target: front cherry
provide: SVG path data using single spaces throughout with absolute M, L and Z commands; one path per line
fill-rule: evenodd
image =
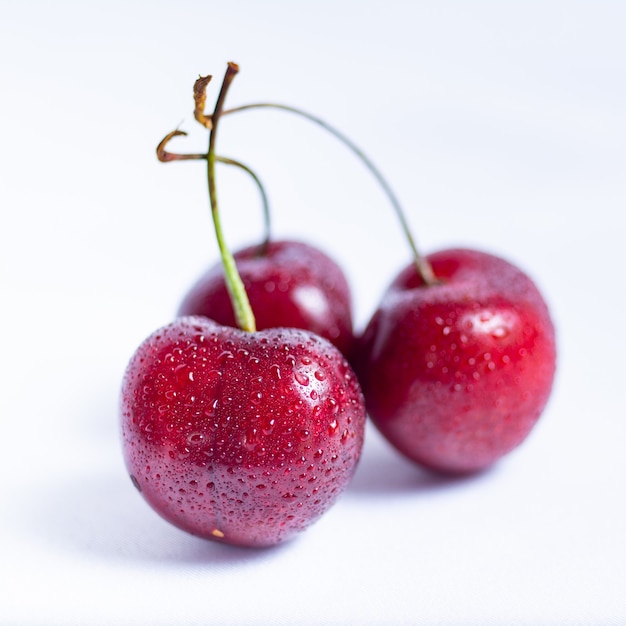
M 265 245 L 251 246 L 236 253 L 234 257 L 256 319 L 256 327 L 260 330 L 275 327 L 290 327 L 306 329 L 329 340 L 347 355 L 351 347 L 353 338 L 350 291 L 346 278 L 337 264 L 325 254 L 309 245 L 293 241 L 270 241 Z M 229 327 L 237 325 L 225 279 L 222 264 L 218 263 L 207 271 L 186 295 L 179 309 L 179 315 L 203 315 Z
M 218 208 L 215 178 L 215 134 L 227 90 L 239 66 L 229 63 L 211 120 L 207 172 L 213 221 L 229 295 L 238 328 L 227 327 L 201 316 L 182 317 L 151 335 L 134 353 L 124 376 L 121 397 L 121 427 L 124 458 L 133 483 L 157 512 L 182 529 L 205 538 L 243 546 L 265 546 L 280 543 L 308 526 L 327 510 L 350 482 L 362 449 L 365 420 L 364 400 L 358 382 L 344 356 L 333 344 L 307 331 L 290 328 L 257 331 L 255 317 L 234 260 L 225 243 Z M 204 92 L 210 76 L 196 82 L 199 103 L 204 103 Z
M 549 397 L 554 377 L 556 353 L 554 329 L 545 302 L 533 282 L 517 268 L 498 257 L 472 250 L 446 250 L 427 257 L 436 279 L 428 286 L 412 264 L 399 274 L 388 290 L 360 340 L 354 364 L 363 387 L 369 414 L 380 431 L 402 453 L 421 465 L 444 472 L 471 472 L 487 467 L 523 441 L 539 417 Z
M 282 542 L 310 525 L 328 509 L 348 485 L 357 464 L 363 442 L 365 411 L 361 390 L 346 360 L 331 343 L 303 330 L 279 329 L 251 333 L 219 325 L 203 317 L 183 317 L 151 335 L 134 354 L 124 377 L 121 405 L 123 448 L 126 465 L 134 483 L 148 503 L 168 521 L 195 535 L 235 545 L 266 546 Z

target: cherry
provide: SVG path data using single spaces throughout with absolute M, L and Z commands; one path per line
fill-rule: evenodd
M 403 210 L 391 187 L 369 158 L 347 137 L 317 117 L 289 106 L 266 103 L 256 103 L 225 110 L 225 114 L 260 108 L 276 108 L 303 116 L 329 131 L 359 158 L 381 185 L 398 217 L 413 256 L 413 262 L 393 283 L 356 346 L 352 361 L 362 383 L 370 416 L 381 432 L 402 452 L 422 465 L 445 472 L 470 472 L 488 466 L 523 440 L 539 417 L 549 396 L 555 371 L 555 346 L 554 329 L 544 301 L 532 281 L 519 270 L 503 260 L 477 251 L 443 251 L 428 258 L 422 257 L 416 247 Z
M 461 473 L 476 471 L 488 466 L 522 442 L 538 419 L 549 397 L 555 371 L 555 332 L 546 304 L 534 283 L 520 270 L 501 258 L 473 250 L 452 249 L 438 252 L 423 260 L 433 269 L 428 283 L 413 263 L 396 276 L 360 339 L 354 364 L 363 387 L 369 414 L 379 430 L 400 452 L 423 466 L 444 472 Z
M 364 402 L 357 380 L 344 358 L 331 343 L 304 330 L 274 329 L 252 333 L 221 325 L 202 317 L 182 317 L 151 335 L 136 351 L 125 374 L 122 393 L 122 431 L 124 458 L 132 479 L 148 503 L 163 517 L 181 529 L 199 536 L 235 545 L 264 546 L 279 543 L 308 527 L 333 504 L 351 480 L 362 448 L 365 417 Z
M 250 246 L 234 254 L 234 258 L 256 318 L 257 330 L 275 327 L 291 327 L 307 329 L 331 341 L 345 354 L 349 353 L 353 339 L 350 294 L 348 282 L 338 265 L 320 250 L 304 243 L 292 241 L 269 241 L 266 246 Z M 177 312 L 181 315 L 203 315 L 225 325 L 237 326 L 221 265 L 217 263 L 203 275 L 186 295 Z
M 212 117 L 207 164 L 209 194 L 216 236 L 238 329 L 198 316 L 183 316 L 149 336 L 133 355 L 124 376 L 121 395 L 121 428 L 124 459 L 132 480 L 148 503 L 163 517 L 183 530 L 215 541 L 244 546 L 269 546 L 284 541 L 316 521 L 336 500 L 351 480 L 361 453 L 366 416 L 362 392 L 350 365 L 335 345 L 308 331 L 289 327 L 257 331 L 255 317 L 234 260 L 225 243 L 219 216 L 215 180 L 215 136 L 226 93 L 239 67 L 229 63 Z

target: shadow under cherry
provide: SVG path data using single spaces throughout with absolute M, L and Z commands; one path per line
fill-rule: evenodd
M 381 497 L 405 494 L 419 494 L 428 491 L 458 488 L 466 484 L 481 480 L 491 473 L 491 469 L 469 474 L 443 474 L 423 468 L 402 455 L 376 433 L 372 433 L 371 440 L 366 440 L 361 458 L 353 479 L 348 489 L 349 493 L 355 496 L 377 496 Z
M 232 546 L 193 536 L 173 526 L 158 516 L 136 492 L 127 476 L 121 471 L 117 473 L 77 478 L 73 481 L 33 492 L 34 499 L 26 498 L 25 517 L 21 530 L 34 535 L 36 539 L 61 549 L 87 553 L 104 560 L 142 561 L 165 566 L 175 563 L 222 565 L 248 563 L 270 558 L 285 549 L 288 544 L 265 548 L 247 548 Z

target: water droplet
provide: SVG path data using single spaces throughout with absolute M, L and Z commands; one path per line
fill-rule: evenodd
M 220 362 L 224 362 L 229 360 L 233 360 L 235 358 L 232 352 L 227 350 L 225 350 L 219 355 L 218 359 Z
M 338 412 L 339 408 L 338 402 L 334 399 L 335 398 L 329 397 L 326 402 L 330 411 L 332 414 L 336 414 Z
M 310 398 L 313 400 L 315 400 L 318 398 L 318 394 L 317 391 L 313 390 L 312 390 L 310 394 Z
M 314 373 L 315 378 L 320 381 L 321 381 L 325 380 L 326 376 L 326 374 L 321 370 L 316 370 Z
M 276 364 L 275 364 L 270 367 L 270 369 L 272 376 L 277 380 L 281 380 L 281 373 L 280 366 Z
M 334 421 L 331 421 L 328 427 L 328 431 L 329 435 L 333 435 L 336 434 L 338 427 L 338 423 L 336 419 L 332 420 Z
M 301 360 L 302 364 L 306 365 L 310 365 L 311 363 L 311 359 L 307 356 L 305 356 L 301 358 Z
M 203 434 L 199 432 L 194 432 L 196 433 L 191 433 L 187 438 L 187 442 L 192 445 L 198 445 L 203 443 L 205 439 L 204 434 Z
M 194 376 L 193 372 L 189 366 L 185 364 L 180 364 L 174 370 L 177 382 L 181 386 L 194 381 Z
M 205 407 L 203 412 L 206 417 L 213 417 L 217 408 L 218 404 L 218 399 L 214 399 L 212 403 Z
M 270 435 L 273 431 L 275 424 L 276 420 L 272 418 L 267 421 L 263 426 L 262 431 L 264 435 Z
M 244 434 L 243 442 L 245 447 L 250 451 L 253 451 L 259 442 L 258 432 L 256 428 L 248 428 Z
M 303 386 L 307 386 L 309 384 L 309 380 L 308 376 L 301 372 L 296 371 L 294 374 L 295 379 L 299 384 Z
M 310 436 L 310 431 L 307 429 L 302 429 L 299 433 L 298 435 L 300 440 L 302 441 L 306 441 Z

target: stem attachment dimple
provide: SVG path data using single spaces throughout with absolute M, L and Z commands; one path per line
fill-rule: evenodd
M 216 158 L 215 152 L 216 134 L 222 112 L 227 91 L 239 68 L 235 63 L 229 62 L 227 68 L 211 120 L 211 126 L 209 136 L 209 146 L 207 156 L 207 175 L 211 210 L 216 237 L 222 261 L 226 285 L 231 299 L 237 324 L 240 329 L 250 332 L 256 332 L 256 323 L 245 288 L 238 271 L 232 254 L 226 244 L 220 218 L 216 186 L 215 166 Z M 200 87 L 205 88 L 207 83 L 206 79 L 201 78 L 197 80 L 204 82 Z M 197 93 L 196 88 L 193 93 Z

